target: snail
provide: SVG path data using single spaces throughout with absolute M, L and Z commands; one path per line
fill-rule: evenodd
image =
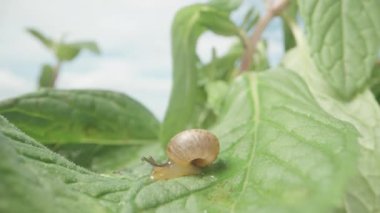
M 166 163 L 162 164 L 157 163 L 152 157 L 148 158 L 144 157 L 141 159 L 149 163 L 154 167 L 151 175 L 151 179 L 156 180 L 170 179 L 178 177 L 199 174 L 202 168 L 210 165 L 216 159 L 219 152 L 219 142 L 216 136 L 210 132 L 202 129 L 190 129 L 179 133 L 172 138 L 169 143 L 166 151 L 169 159 Z

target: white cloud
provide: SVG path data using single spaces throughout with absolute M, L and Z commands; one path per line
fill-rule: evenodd
M 4 99 L 19 95 L 28 92 L 35 90 L 36 86 L 36 85 L 29 81 L 28 81 L 21 76 L 18 76 L 9 70 L 1 68 L 0 69 L 0 99 Z
M 218 56 L 223 55 L 228 52 L 228 51 L 233 43 L 237 42 L 237 41 L 236 37 L 228 37 L 220 36 L 210 32 L 207 32 L 202 35 L 198 41 L 197 48 L 197 53 L 203 62 L 208 62 L 211 60 L 212 56 L 212 48 L 215 48 L 216 52 Z

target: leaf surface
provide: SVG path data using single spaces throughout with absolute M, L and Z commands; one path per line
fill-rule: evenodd
M 380 47 L 380 1 L 376 0 L 359 1 L 355 0 L 338 0 L 334 1 L 324 0 L 310 0 L 308 1 L 299 1 L 301 13 L 305 21 L 308 35 L 308 39 L 312 57 L 318 70 L 322 73 L 325 79 L 338 95 L 347 100 L 351 98 L 359 92 L 365 89 L 371 76 L 371 72 Z
M 308 53 L 307 46 L 301 45 L 287 54 L 284 60 L 284 65 L 288 68 L 293 70 L 299 74 L 307 83 L 311 91 L 322 108 L 323 108 L 332 115 L 341 120 L 346 121 L 354 125 L 360 134 L 359 141 L 359 160 L 357 166 L 359 172 L 357 176 L 352 180 L 346 193 L 346 197 L 344 203 L 347 212 L 353 213 L 358 212 L 368 213 L 372 212 L 376 212 L 380 210 L 380 122 L 380 109 L 373 96 L 369 90 L 366 90 L 349 102 L 343 101 L 336 97 L 334 91 L 330 88 L 316 68 L 311 58 L 307 57 Z
M 237 79 L 226 96 L 227 101 L 221 110 L 221 120 L 212 130 L 220 138 L 221 152 L 217 161 L 200 176 L 192 176 L 153 182 L 149 180 L 150 166 L 144 163 L 122 170 L 117 174 L 101 175 L 90 172 L 71 163 L 60 156 L 52 152 L 20 132 L 0 117 L 0 135 L 4 136 L 0 142 L 8 146 L 0 146 L 1 151 L 6 147 L 12 151 L 4 150 L 10 155 L 1 155 L 1 162 L 22 159 L 25 166 L 42 175 L 30 175 L 33 181 L 39 178 L 42 183 L 59 187 L 56 194 L 44 188 L 36 190 L 32 184 L 28 195 L 33 195 L 39 191 L 48 197 L 52 196 L 59 201 L 63 195 L 62 207 L 71 203 L 65 199 L 68 192 L 74 201 L 85 199 L 88 206 L 82 207 L 91 212 L 101 212 L 107 210 L 111 212 L 179 212 L 279 212 L 325 212 L 331 210 L 342 195 L 345 186 L 352 173 L 355 162 L 357 133 L 352 126 L 334 118 L 321 109 L 301 79 L 295 74 L 281 70 L 256 74 L 246 74 Z M 1 185 L 5 177 L 14 177 L 15 182 L 6 185 L 31 183 L 21 178 L 26 172 L 21 174 L 0 175 Z M 47 206 L 40 206 L 35 208 L 45 213 L 52 209 Z M 5 196 L 4 204 L 12 203 L 17 198 Z M 0 206 L 6 212 L 12 211 L 15 206 Z M 163 160 L 162 150 L 156 150 L 155 157 L 159 156 Z M 70 212 L 83 212 L 73 206 Z
M 0 102 L 0 113 L 29 135 L 44 143 L 53 143 L 57 144 L 70 143 L 122 144 L 145 143 L 151 142 L 158 137 L 159 123 L 157 119 L 143 105 L 131 98 L 123 94 L 109 91 L 77 90 L 40 90 L 40 91 L 12 99 Z
M 163 123 L 160 138 L 162 143 L 166 144 L 170 138 L 178 132 L 188 128 L 201 127 L 199 118 L 204 111 L 206 99 L 204 97 L 204 92 L 199 85 L 199 79 L 201 69 L 199 68 L 200 62 L 196 52 L 196 47 L 197 41 L 201 34 L 207 30 L 206 26 L 210 27 L 213 26 L 211 30 L 215 30 L 215 33 L 220 33 L 224 35 L 235 35 L 237 30 L 232 21 L 228 21 L 228 14 L 224 11 L 217 10 L 216 7 L 204 4 L 198 4 L 184 8 L 177 12 L 172 27 L 172 42 L 173 82 L 170 99 Z M 223 19 L 214 19 L 210 20 L 209 17 L 218 17 Z

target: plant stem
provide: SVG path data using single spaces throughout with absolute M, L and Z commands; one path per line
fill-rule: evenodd
M 252 35 L 248 41 L 248 44 L 241 60 L 241 72 L 247 71 L 249 68 L 252 62 L 252 56 L 256 51 L 258 42 L 260 41 L 261 36 L 265 29 L 272 19 L 280 14 L 288 4 L 290 0 L 278 0 L 274 3 L 273 1 L 268 2 L 269 7 L 268 5 L 265 15 L 260 18 Z
M 53 76 L 51 87 L 54 88 L 55 88 L 55 84 L 58 77 L 59 73 L 62 63 L 62 61 L 60 60 L 58 60 L 56 66 L 54 68 L 54 78 Z

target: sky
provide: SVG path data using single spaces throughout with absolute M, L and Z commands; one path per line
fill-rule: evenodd
M 167 0 L 158 2 L 153 0 L 84 0 L 80 1 L 72 0 L 0 0 L 0 100 L 18 96 L 36 90 L 41 66 L 45 63 L 55 64 L 53 56 L 36 40 L 26 32 L 27 28 L 32 27 L 53 38 L 58 39 L 64 36 L 66 41 L 95 40 L 102 51 L 99 56 L 84 51 L 73 61 L 63 65 L 56 87 L 62 89 L 106 89 L 124 93 L 134 98 L 142 103 L 162 121 L 169 100 L 171 85 L 171 71 L 170 33 L 171 23 L 177 10 L 185 6 L 196 3 L 207 2 L 198 0 Z M 198 42 L 197 52 L 203 61 L 209 60 L 211 55 L 211 48 L 216 48 L 218 55 L 224 54 L 235 40 L 215 35 L 211 33 L 205 33 Z M 283 52 L 280 21 L 275 19 L 263 35 L 269 42 L 268 51 L 272 65 L 278 63 Z M 233 19 L 237 21 L 241 20 L 241 12 L 258 1 L 246 0 L 240 10 L 233 15 Z M 258 8 L 263 7 L 259 3 Z

